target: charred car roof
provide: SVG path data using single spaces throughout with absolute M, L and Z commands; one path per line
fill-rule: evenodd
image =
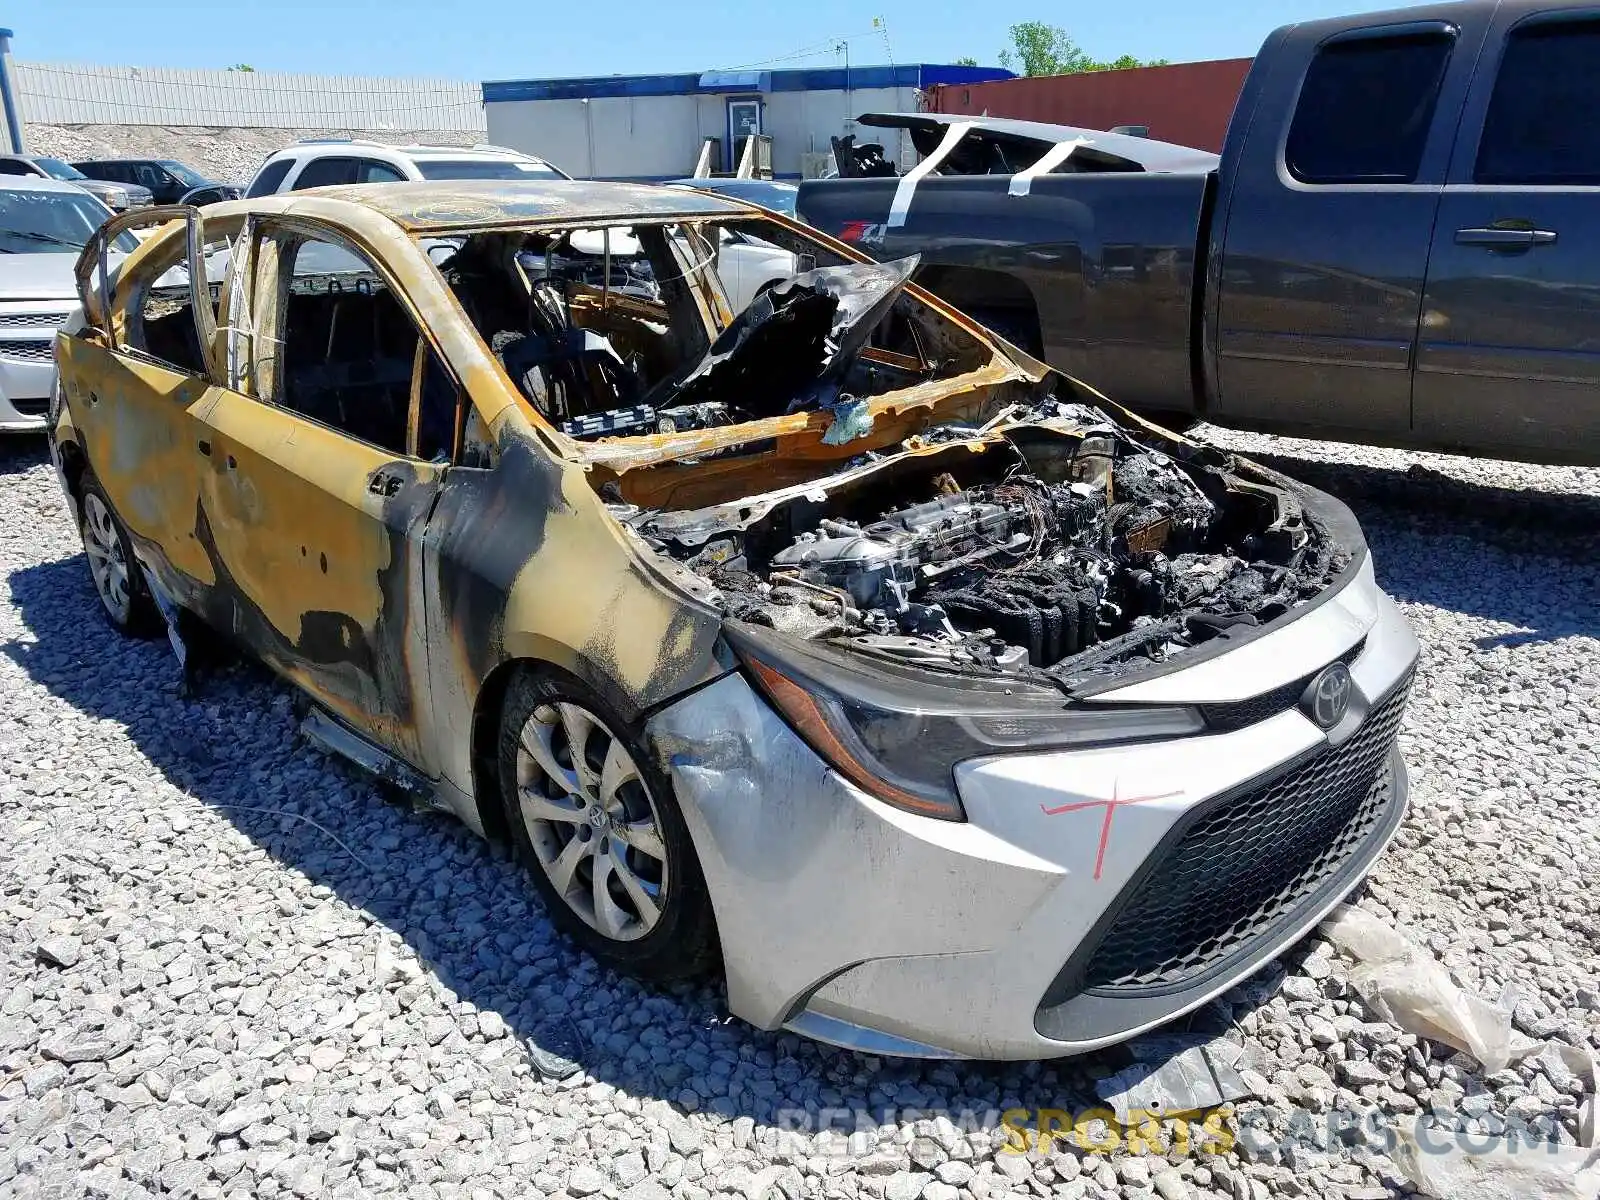
M 542 179 L 534 181 L 476 180 L 371 184 L 317 188 L 219 205 L 208 211 L 208 217 L 219 218 L 245 213 L 315 213 L 305 202 L 331 199 L 380 214 L 412 233 L 445 233 L 508 224 L 561 224 L 671 218 L 700 219 L 761 213 L 761 209 L 734 199 L 685 189 L 626 183 Z

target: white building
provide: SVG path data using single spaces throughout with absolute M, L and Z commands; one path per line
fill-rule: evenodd
M 819 174 L 834 137 L 858 132 L 854 118 L 864 112 L 917 112 L 922 91 L 936 84 L 967 84 L 1011 77 L 1001 68 L 911 64 L 895 66 L 645 75 L 487 82 L 482 85 L 489 141 L 543 157 L 576 177 L 656 181 L 690 175 L 706 138 L 720 138 L 721 161 L 712 164 L 715 171 L 732 172 L 744 136 L 754 132 L 772 137 L 772 172 L 779 179 Z M 915 161 L 910 148 L 895 131 L 862 129 L 859 140 L 884 142 L 885 155 L 898 162 Z

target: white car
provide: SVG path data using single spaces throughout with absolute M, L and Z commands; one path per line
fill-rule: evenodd
M 521 180 L 564 179 L 569 177 L 546 161 L 503 147 L 480 145 L 469 148 L 428 146 L 394 146 L 366 140 L 314 140 L 302 142 L 269 156 L 246 191 L 247 198 L 327 186 L 388 182 L 484 179 Z M 742 311 L 758 294 L 797 273 L 793 254 L 733 231 L 723 231 L 716 267 L 734 314 Z M 615 261 L 638 260 L 640 248 L 625 230 L 613 230 L 611 252 Z M 599 257 L 603 252 L 601 235 L 596 231 L 574 240 L 572 249 Z
M 721 234 L 721 248 L 718 257 L 718 270 L 734 312 L 741 312 L 760 294 L 775 285 L 793 277 L 797 271 L 795 256 L 790 252 L 747 234 L 723 230 Z
M 73 267 L 83 246 L 112 212 L 104 204 L 75 184 L 45 178 L 22 176 L 0 179 L 0 433 L 42 430 L 55 379 L 54 342 L 56 332 L 79 306 Z M 124 233 L 113 248 L 126 253 L 139 244 Z
M 565 179 L 569 176 L 546 161 L 508 148 L 480 144 L 472 147 L 389 145 L 369 140 L 318 139 L 299 142 L 267 157 L 244 194 L 251 198 L 330 185 L 437 180 L 520 180 Z
M 792 253 L 746 233 L 724 228 L 719 231 L 719 249 L 714 264 L 733 314 L 741 313 L 761 293 L 795 275 L 797 268 L 795 257 Z M 627 229 L 615 229 L 610 232 L 610 253 L 614 266 L 641 264 L 646 260 L 637 238 Z M 579 230 L 568 241 L 573 252 L 600 260 L 606 253 L 606 236 L 603 230 Z

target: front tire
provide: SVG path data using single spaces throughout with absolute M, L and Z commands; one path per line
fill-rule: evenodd
M 501 797 L 516 848 L 556 926 L 601 961 L 624 972 L 656 982 L 703 974 L 716 960 L 715 926 L 709 896 L 693 845 L 668 780 L 647 752 L 636 729 L 596 692 L 575 679 L 526 670 L 510 683 L 502 713 L 498 762 Z
M 85 471 L 80 486 L 79 520 L 81 537 L 89 561 L 90 573 L 106 619 L 118 633 L 131 638 L 152 638 L 164 632 L 164 620 L 150 592 L 133 552 L 131 541 L 103 489 L 91 472 Z

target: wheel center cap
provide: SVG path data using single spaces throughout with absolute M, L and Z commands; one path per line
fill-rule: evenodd
M 602 829 L 607 827 L 609 823 L 608 817 L 604 810 L 598 807 L 594 807 L 589 810 L 587 818 L 589 824 L 596 829 Z

